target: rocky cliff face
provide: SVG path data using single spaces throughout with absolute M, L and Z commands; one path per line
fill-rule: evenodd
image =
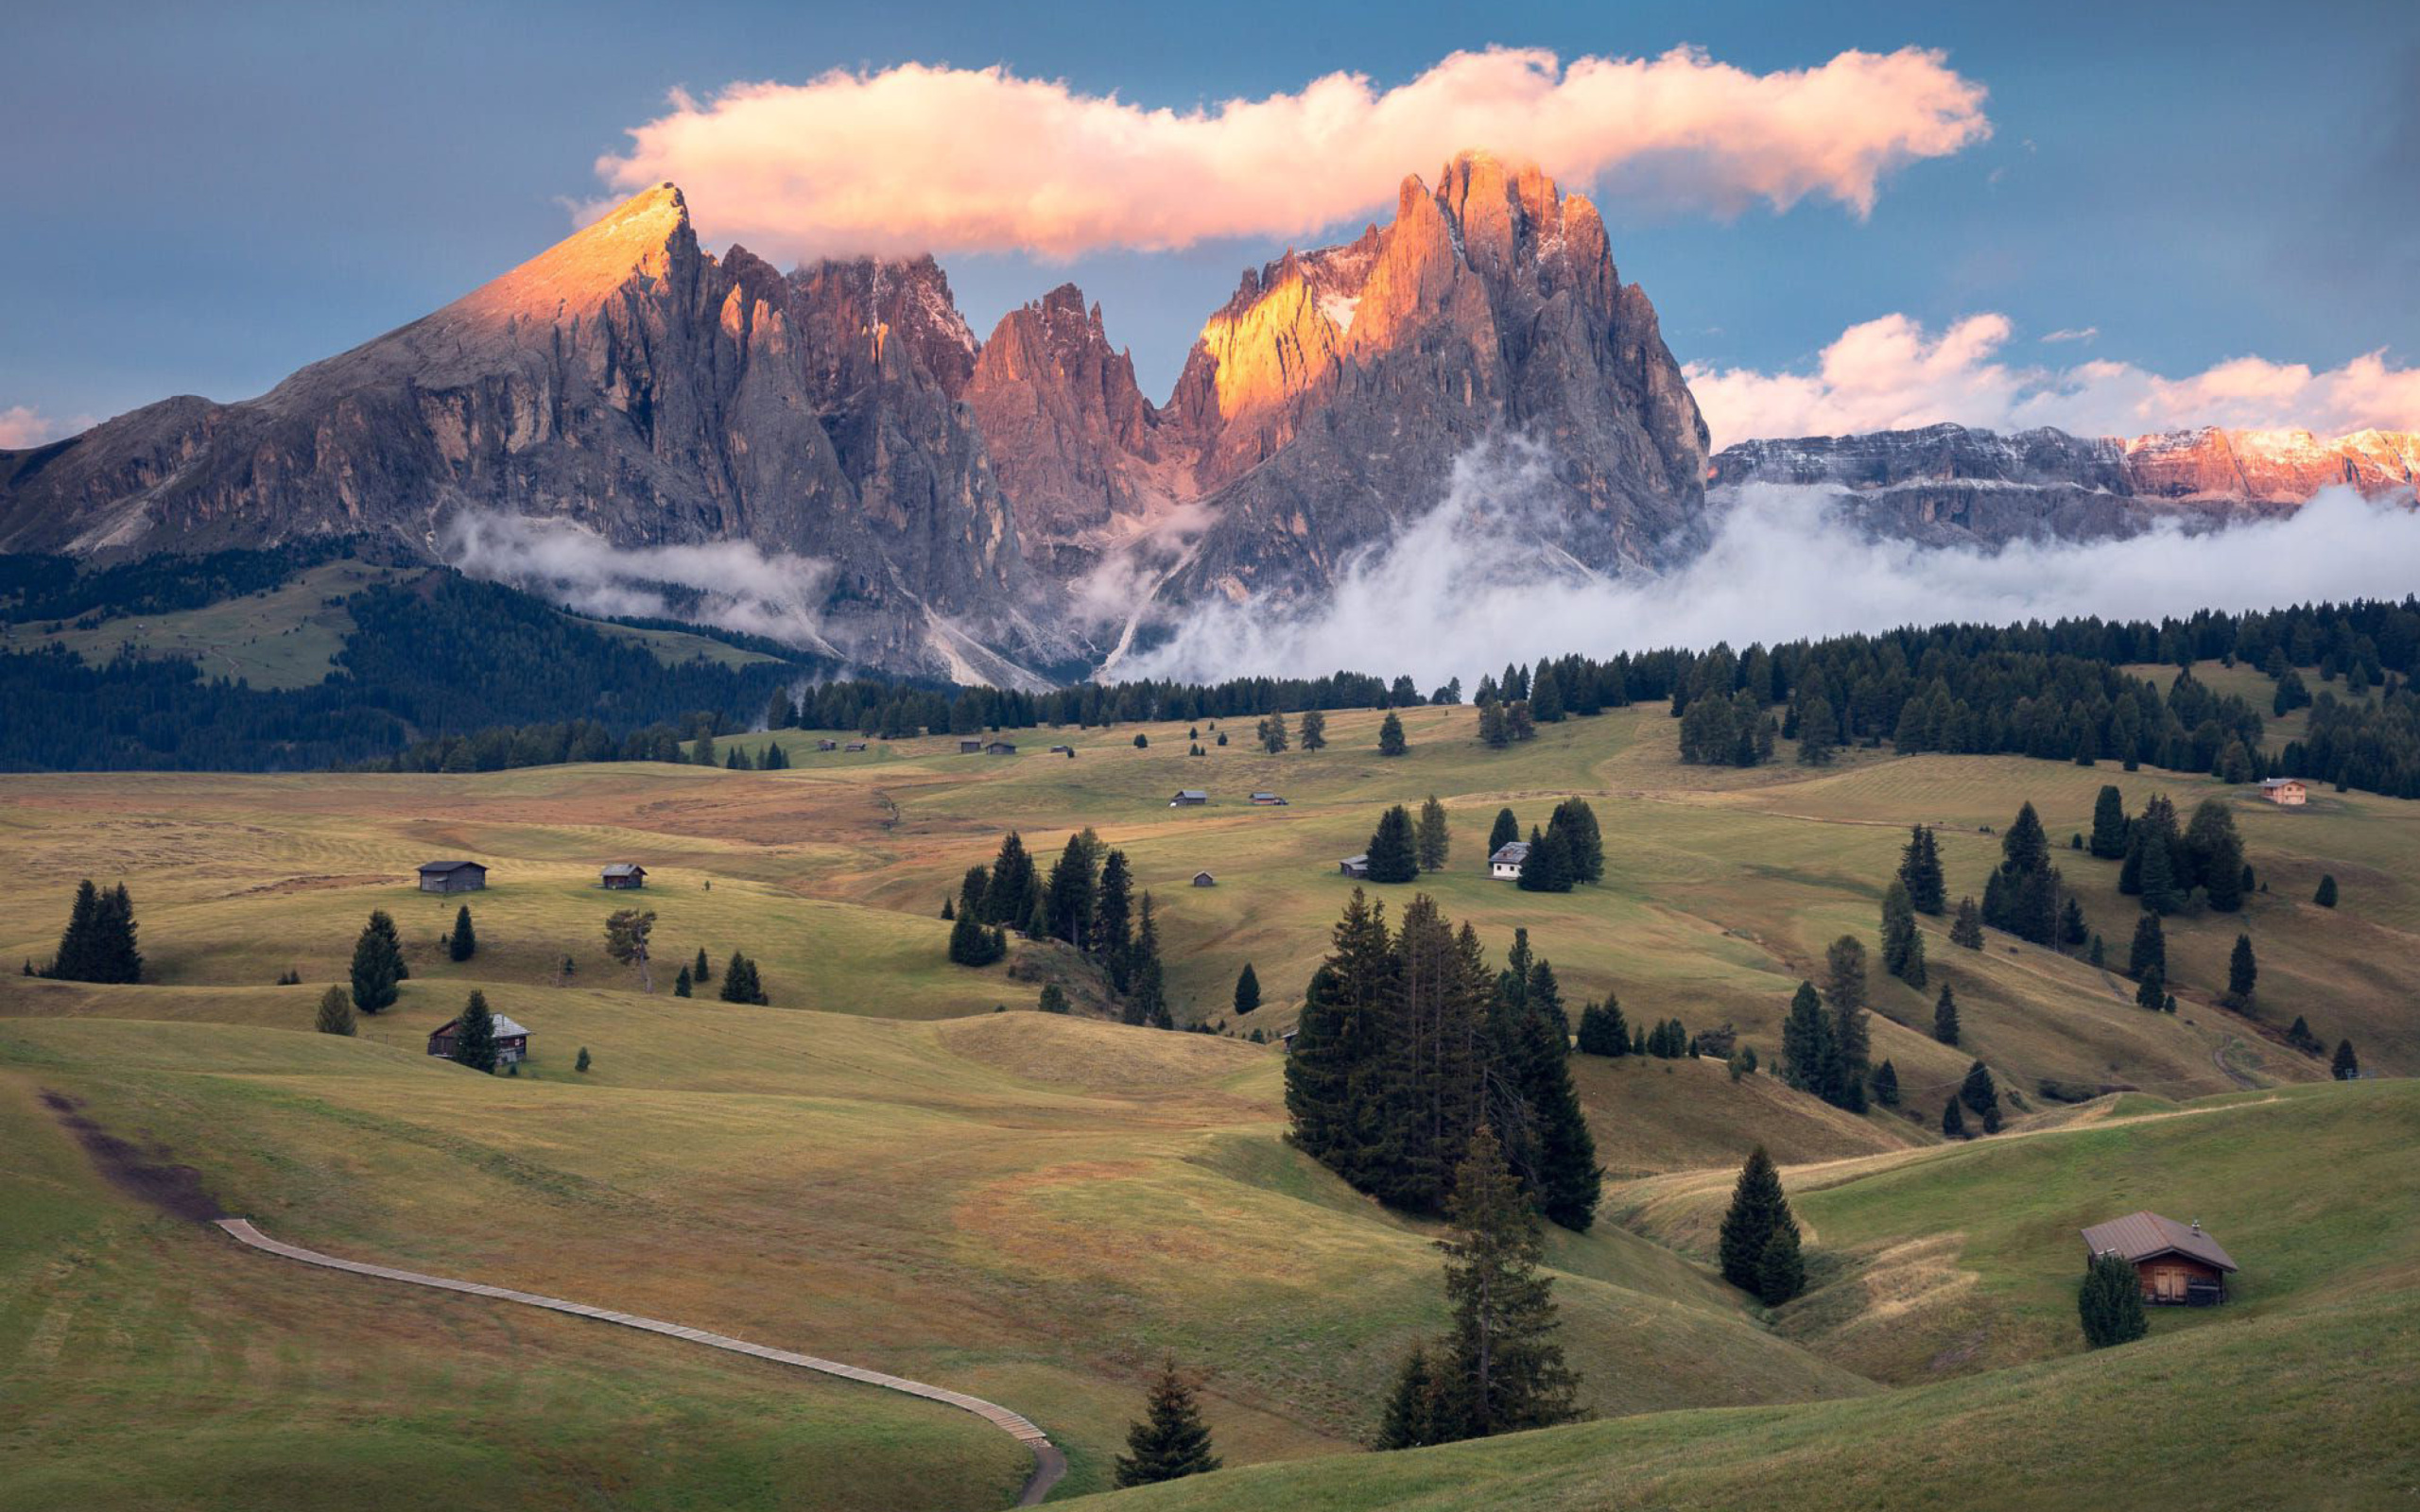
M 2420 480 L 2420 434 L 2368 431 L 2323 441 L 2303 431 L 2234 431 L 2207 428 L 2127 438 L 2080 438 L 2048 427 L 2007 436 L 1945 423 L 1923 429 L 1841 437 L 1754 440 L 1729 447 L 1713 458 L 1710 502 L 1726 505 L 1749 483 L 1795 484 L 1827 489 L 1867 530 L 1933 544 L 1999 544 L 2021 539 L 2093 540 L 2130 537 L 2169 519 L 2198 529 L 2290 512 L 2326 487 L 2345 484 L 2371 497 L 2411 490 Z
M 1456 456 L 1491 438 L 1529 437 L 1552 458 L 1539 537 L 1587 568 L 1616 570 L 1685 550 L 1703 505 L 1705 430 L 1643 293 L 1619 282 L 1598 212 L 1539 174 L 1465 153 L 1431 185 L 1408 178 L 1392 222 L 1341 246 L 1288 254 L 1254 273 L 1206 324 L 1167 407 L 1153 407 L 1072 284 L 1007 316 L 987 343 L 976 342 L 933 260 L 827 262 L 786 274 L 736 246 L 719 260 L 700 249 L 679 191 L 663 185 L 445 308 L 234 404 L 174 398 L 47 448 L 0 455 L 0 549 L 128 555 L 366 532 L 432 558 L 459 555 L 459 523 L 489 512 L 579 524 L 618 549 L 736 541 L 829 564 L 821 614 L 827 646 L 874 667 L 1010 682 L 1099 659 L 1154 612 L 1179 612 L 1193 597 L 1317 594 L 1352 555 L 1440 502 Z
M 295 374 L 260 399 L 222 405 L 186 397 L 141 409 L 60 444 L 0 460 L 0 547 L 92 553 L 199 549 L 343 531 L 387 536 L 432 558 L 447 555 L 449 524 L 483 508 L 579 524 L 619 548 L 735 540 L 831 563 L 825 639 L 844 656 L 905 670 L 1012 675 L 996 658 L 968 657 L 967 640 L 1028 663 L 1067 660 L 1073 644 L 1034 627 L 1044 608 L 980 439 L 952 395 L 971 375 L 976 349 L 933 263 L 825 265 L 786 276 L 737 247 L 720 261 L 700 250 L 679 191 L 667 185 L 644 193 L 562 244 L 429 317 Z

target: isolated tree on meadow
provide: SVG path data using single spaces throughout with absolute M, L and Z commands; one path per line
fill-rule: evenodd
M 1940 1128 L 1945 1137 L 1964 1140 L 1967 1136 L 1960 1099 L 1954 1095 L 1946 1101 Z
M 712 979 L 712 971 L 705 949 L 701 946 L 698 951 L 690 969 L 693 985 L 703 986 Z
M 498 1062 L 495 1023 L 483 991 L 475 989 L 469 995 L 457 1022 L 457 1031 L 453 1041 L 452 1059 L 458 1063 L 484 1074 L 493 1074 Z
M 1323 749 L 1327 744 L 1324 732 L 1324 715 L 1320 710 L 1305 710 L 1300 716 L 1298 742 L 1303 751 L 1311 752 Z
M 1261 989 L 1252 963 L 1246 962 L 1236 980 L 1233 998 L 1234 1011 L 1239 1016 L 1248 1015 L 1257 1009 L 1261 1002 Z
M 1795 1236 L 1796 1226 L 1775 1166 L 1762 1144 L 1757 1144 L 1742 1165 L 1730 1205 L 1720 1226 L 1719 1246 L 1721 1273 L 1726 1280 L 1742 1290 L 1759 1294 L 1765 1255 L 1775 1233 L 1787 1228 Z
M 2338 905 L 2338 885 L 2332 874 L 2325 874 L 2320 880 L 2314 897 L 2314 902 L 2318 906 L 2333 909 Z
M 476 954 L 477 942 L 471 913 L 466 903 L 458 908 L 453 928 L 445 937 L 450 960 L 458 963 L 469 960 Z
M 1262 717 L 1256 728 L 1256 737 L 1266 752 L 1271 754 L 1281 753 L 1288 748 L 1288 736 L 1283 713 L 1272 713 Z
M 131 984 L 140 982 L 144 959 L 136 945 L 136 928 L 130 893 L 123 884 L 104 891 L 88 879 L 79 884 L 60 945 L 49 970 L 41 974 L 56 979 L 103 984 Z
M 1888 1108 L 1897 1108 L 1900 1100 L 1899 1086 L 1894 1065 L 1887 1058 L 1876 1073 L 1873 1085 L 1874 1100 L 1881 1106 Z
M 612 914 L 605 922 L 606 949 L 610 957 L 626 968 L 635 968 L 641 974 L 644 991 L 652 992 L 651 971 L 649 965 L 649 938 L 657 915 L 652 911 L 623 909 Z
M 2253 1001 L 2258 974 L 2256 953 L 2248 935 L 2238 934 L 2230 955 L 2227 998 L 2230 1005 L 2241 1010 L 2249 1007 Z
M 1937 917 L 1945 911 L 1945 880 L 1933 830 L 1919 823 L 1911 827 L 1910 839 L 1903 850 L 1897 873 L 1898 880 L 1906 887 L 1910 906 L 1917 912 Z
M 1919 990 L 1927 985 L 1927 968 L 1923 937 L 1916 925 L 1914 912 L 1905 882 L 1895 877 L 1885 892 L 1881 919 L 1881 957 L 1885 971 Z
M 1424 871 L 1440 871 L 1446 864 L 1450 850 L 1450 833 L 1447 812 L 1433 793 L 1423 803 L 1415 827 L 1415 846 L 1420 868 Z
M 2079 1318 L 2088 1347 L 2100 1349 L 2143 1337 L 2148 1331 L 2140 1280 L 2135 1265 L 2112 1250 L 2093 1257 L 2079 1289 Z
M 2334 1079 L 2341 1081 L 2350 1081 L 2360 1079 L 2360 1070 L 2357 1055 L 2348 1038 L 2341 1040 L 2331 1062 L 2331 1074 Z
M 574 1066 L 575 1073 L 584 1074 L 590 1071 L 592 1064 L 591 1055 L 587 1047 L 581 1046 L 579 1050 Z
M 353 1037 L 358 1032 L 351 996 L 344 987 L 331 985 L 323 993 L 318 1005 L 315 1026 L 318 1033 Z
M 692 998 L 694 990 L 694 984 L 690 967 L 684 963 L 680 969 L 676 976 L 673 987 L 673 996 L 680 998 Z
M 1129 1453 L 1115 1457 L 1114 1484 L 1120 1488 L 1161 1483 L 1220 1469 L 1221 1461 L 1212 1451 L 1211 1435 L 1200 1414 L 1192 1383 L 1180 1372 L 1171 1355 L 1148 1389 L 1146 1418 L 1131 1424 L 1128 1434 Z
M 373 911 L 357 939 L 351 963 L 351 994 L 354 1006 L 363 1013 L 373 1014 L 394 1005 L 399 996 L 399 984 L 406 976 L 392 919 L 382 911 Z
M 1948 1045 L 1958 1045 L 1961 1030 L 1959 1011 L 1951 985 L 1945 980 L 1936 1002 L 1932 1032 L 1937 1041 Z
M 1404 756 L 1409 747 L 1402 723 L 1395 713 L 1390 709 L 1382 721 L 1378 737 L 1378 752 L 1383 757 Z

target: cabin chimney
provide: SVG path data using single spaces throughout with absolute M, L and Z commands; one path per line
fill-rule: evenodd
M 2197 1235 L 2202 1232 L 2202 1225 L 2197 1217 L 2191 1221 L 2191 1231 Z

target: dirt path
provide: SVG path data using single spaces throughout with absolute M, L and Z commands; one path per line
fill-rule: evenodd
M 270 1239 L 243 1218 L 217 1218 L 215 1224 L 231 1236 L 252 1248 L 297 1262 L 399 1282 L 514 1302 L 644 1331 L 885 1388 L 939 1402 L 975 1414 L 1024 1443 L 1034 1455 L 1035 1467 L 1017 1502 L 1018 1507 L 1038 1505 L 1065 1472 L 1066 1460 L 1044 1431 L 1023 1417 L 984 1400 L 918 1382 L 669 1323 L 543 1296 L 337 1258 Z

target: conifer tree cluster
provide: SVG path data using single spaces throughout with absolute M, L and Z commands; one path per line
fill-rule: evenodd
M 372 911 L 355 944 L 350 970 L 351 995 L 354 1007 L 364 1014 L 374 1014 L 393 1005 L 399 998 L 399 984 L 409 976 L 401 953 L 399 937 L 392 919 L 382 910 Z
M 1451 1177 L 1447 1237 L 1438 1245 L 1445 1257 L 1445 1292 L 1452 1320 L 1445 1337 L 1411 1351 L 1391 1393 L 1375 1446 L 1383 1451 L 1420 1447 L 1555 1425 L 1577 1418 L 1577 1380 L 1554 1336 L 1559 1325 L 1550 1277 L 1541 1273 L 1542 1233 L 1527 1194 L 1490 1126 L 1482 1122 L 1473 1132 Z
M 1801 982 L 1783 1023 L 1781 1075 L 1787 1084 L 1852 1112 L 1864 1112 L 1868 1105 L 1866 1082 L 1870 1063 L 1865 952 L 1855 936 L 1843 936 L 1826 953 L 1824 990 L 1820 996 L 1813 982 Z
M 1969 895 L 1961 899 L 1949 936 L 1952 944 L 1969 950 L 1980 950 L 1983 944 L 1982 917 L 1973 897 Z
M 1905 881 L 1895 877 L 1886 890 L 1881 913 L 1881 955 L 1885 971 L 1919 991 L 1927 986 L 1927 972 L 1923 936 L 1915 922 L 1915 914 Z
M 1775 1307 L 1803 1292 L 1805 1281 L 1800 1232 L 1790 1211 L 1775 1166 L 1760 1143 L 1745 1160 L 1720 1231 L 1720 1265 L 1725 1280 Z
M 1907 889 L 1910 905 L 1916 913 L 1938 917 L 1946 911 L 1945 879 L 1934 832 L 1927 825 L 1911 825 L 1910 839 L 1903 851 L 1896 878 Z
M 1983 1132 L 1988 1135 L 1999 1132 L 2001 1118 L 1996 1083 L 1987 1067 L 1979 1060 L 1973 1062 L 1961 1086 L 1957 1100 L 1980 1119 Z
M 1582 1053 L 1607 1057 L 1620 1057 L 1632 1052 L 1631 1031 L 1616 998 L 1610 992 L 1603 1002 L 1584 1004 L 1578 1026 L 1577 1048 Z
M 769 1005 L 769 998 L 762 984 L 757 965 L 753 959 L 735 951 L 722 971 L 718 997 L 722 1002 L 756 1005 Z
M 1012 929 L 1032 939 L 1059 938 L 1100 967 L 1128 1023 L 1173 1027 L 1173 1019 L 1167 1000 L 1153 901 L 1147 892 L 1136 905 L 1131 864 L 1121 850 L 1110 849 L 1089 828 L 1070 839 L 1043 879 L 1016 832 L 1007 833 L 992 865 L 969 868 L 955 903 L 949 958 L 961 965 L 985 967 L 1006 956 Z
M 2181 830 L 2174 805 L 2163 795 L 2153 795 L 2141 814 L 2126 822 L 2125 844 L 2119 876 L 2119 892 L 2139 898 L 2144 909 L 2162 915 L 2173 915 L 2192 905 L 2228 914 L 2240 908 L 2246 886 L 2247 868 L 2242 843 L 2231 810 L 2221 801 L 2208 799 L 2197 807 L 2189 825 Z M 2096 815 L 2096 843 L 2100 837 L 2100 819 Z
M 2162 1011 L 2168 1001 L 2168 966 L 2164 931 L 2157 912 L 2146 910 L 2138 919 L 2130 948 L 2128 973 L 2138 985 L 2135 1000 L 2138 1005 L 2153 1011 Z
M 2080 1320 L 2088 1347 L 2098 1349 L 2142 1338 L 2149 1330 L 2141 1291 L 2141 1282 L 2135 1265 L 2114 1251 L 2094 1256 L 2078 1291 Z
M 101 984 L 132 984 L 141 982 L 144 959 L 136 944 L 137 928 L 130 895 L 124 884 L 104 891 L 89 879 L 79 883 L 60 941 L 50 966 L 39 974 L 52 979 Z
M 1502 1152 L 1534 1204 L 1558 1225 L 1583 1230 L 1592 1223 L 1599 1186 L 1594 1145 L 1569 1076 L 1569 1022 L 1551 966 L 1532 956 L 1525 933 L 1519 934 L 1502 972 L 1491 972 L 1473 929 L 1454 927 L 1426 894 L 1416 895 L 1392 930 L 1384 907 L 1356 889 L 1333 933 L 1331 952 L 1311 980 L 1286 1070 L 1287 1100 L 1295 1143 L 1358 1188 L 1395 1207 L 1425 1213 L 1438 1211 L 1481 1122 L 1499 1129 Z
M 1981 922 L 2039 945 L 2054 946 L 2058 936 L 2061 876 L 2050 863 L 2047 833 L 2031 802 L 2025 802 L 2002 837 L 2003 862 L 1987 880 L 1981 906 Z

